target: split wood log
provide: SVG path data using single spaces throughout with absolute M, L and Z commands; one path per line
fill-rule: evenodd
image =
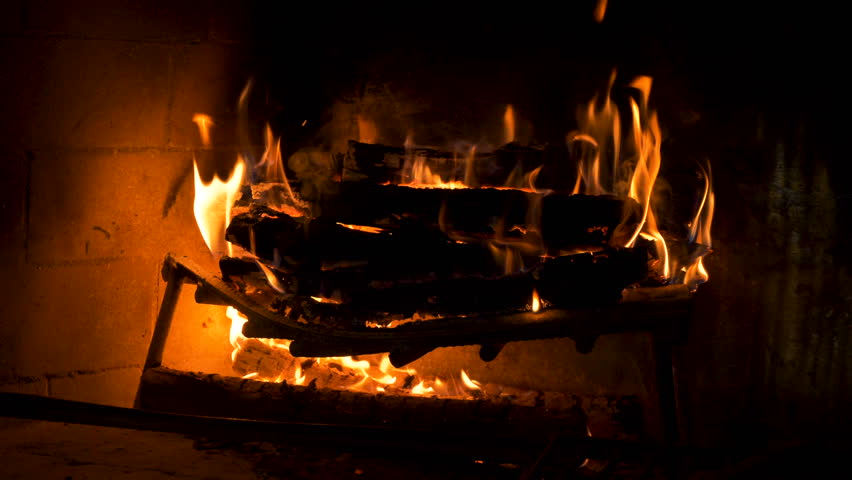
M 354 266 L 369 271 L 374 279 L 402 279 L 420 273 L 439 276 L 460 273 L 477 273 L 488 274 L 497 271 L 497 266 L 488 250 L 479 245 L 456 243 L 438 230 L 428 230 L 412 224 L 401 226 L 393 230 L 374 233 L 349 228 L 325 219 L 300 220 L 260 207 L 253 207 L 250 212 L 235 216 L 228 229 L 228 239 L 270 263 L 278 263 L 282 271 L 292 273 L 316 272 Z M 228 270 L 236 273 L 236 267 L 228 265 Z
M 321 271 L 297 274 L 281 274 L 279 284 L 291 290 L 292 295 L 280 296 L 273 306 L 281 313 L 314 323 L 349 328 L 363 326 L 366 321 L 385 323 L 395 319 L 409 318 L 415 314 L 455 315 L 512 312 L 529 308 L 533 290 L 537 290 L 546 304 L 566 308 L 612 305 L 620 301 L 623 288 L 647 278 L 647 252 L 639 248 L 628 250 L 609 249 L 593 254 L 579 254 L 552 259 L 526 272 L 496 276 L 471 275 L 410 281 L 397 279 L 377 280 L 369 271 Z M 320 303 L 311 297 L 333 298 L 337 303 Z
M 318 218 L 326 218 L 340 223 L 388 228 L 403 221 L 445 231 L 495 236 L 504 235 L 517 226 L 524 230 L 540 230 L 546 247 L 550 250 L 561 249 L 579 245 L 604 245 L 614 228 L 623 223 L 634 224 L 640 220 L 641 210 L 635 200 L 604 196 L 571 195 L 555 193 L 539 193 L 513 189 L 482 188 L 476 189 L 466 188 L 458 189 L 420 188 L 395 185 L 376 185 L 368 183 L 341 183 L 337 192 L 319 198 L 312 202 L 312 214 Z
M 322 214 L 316 218 L 294 218 L 271 209 L 256 205 L 231 220 L 226 236 L 232 242 L 270 262 L 283 259 L 288 263 L 298 265 L 360 260 L 387 264 L 379 268 L 411 266 L 412 262 L 434 267 L 452 265 L 452 271 L 476 271 L 487 274 L 495 266 L 488 246 L 511 245 L 536 256 L 548 253 L 555 256 L 573 248 L 606 245 L 611 233 L 626 217 L 628 226 L 639 218 L 640 210 L 635 201 L 603 196 L 545 195 L 514 190 L 476 189 L 447 190 L 351 184 L 344 191 L 317 203 Z M 541 207 L 530 208 L 531 202 Z

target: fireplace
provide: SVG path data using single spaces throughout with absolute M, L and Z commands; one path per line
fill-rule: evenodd
M 592 19 L 593 6 L 578 2 L 570 19 L 531 8 L 513 15 L 478 7 L 425 9 L 389 22 L 365 12 L 341 10 L 329 20 L 315 11 L 258 5 L 167 3 L 138 7 L 89 2 L 70 10 L 56 2 L 9 2 L 0 25 L 3 72 L 3 189 L 5 292 L 0 379 L 4 390 L 131 406 L 166 285 L 159 272 L 169 250 L 190 258 L 211 273 L 218 270 L 195 226 L 192 210 L 192 158 L 210 157 L 209 165 L 224 178 L 240 148 L 237 101 L 248 77 L 267 95 L 260 103 L 287 156 L 318 138 L 341 138 L 332 119 L 366 113 L 374 117 L 382 144 L 401 146 L 413 125 L 416 143 L 441 146 L 448 137 L 476 142 L 490 136 L 498 143 L 506 104 L 514 105 L 519 140 L 560 139 L 575 128 L 574 110 L 607 84 L 613 66 L 626 78 L 644 74 L 654 78 L 653 97 L 660 114 L 667 168 L 660 176 L 672 179 L 709 158 L 718 200 L 713 253 L 705 263 L 711 279 L 696 292 L 691 335 L 678 360 L 688 440 L 709 445 L 733 438 L 757 445 L 776 435 L 799 439 L 849 421 L 843 407 L 849 400 L 848 321 L 848 188 L 843 181 L 832 102 L 811 97 L 831 79 L 832 27 L 821 28 L 819 36 L 805 36 L 810 20 L 781 10 L 764 17 L 764 12 L 708 13 L 732 26 L 722 39 L 685 12 L 611 4 L 601 24 Z M 641 378 L 654 368 L 647 336 L 601 336 L 591 354 L 580 354 L 571 339 L 510 343 L 492 364 L 479 360 L 477 348 L 451 350 L 474 380 L 497 383 L 513 376 L 524 388 L 642 396 L 654 389 Z M 178 370 L 230 374 L 228 322 L 220 307 L 198 305 L 186 294 L 178 304 L 166 356 Z M 203 148 L 191 118 L 201 111 L 214 119 L 211 147 Z M 789 71 L 773 63 L 792 56 L 802 63 Z M 512 370 L 508 364 L 531 364 L 543 360 L 546 368 Z M 262 143 L 262 125 L 254 125 L 255 143 Z

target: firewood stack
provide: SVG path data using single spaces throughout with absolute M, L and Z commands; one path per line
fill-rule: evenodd
M 260 259 L 261 268 L 250 258 L 225 258 L 220 263 L 224 279 L 233 283 L 239 290 L 260 293 L 271 307 L 292 319 L 328 327 L 352 329 L 388 326 L 393 320 L 529 311 L 534 290 L 543 304 L 566 309 L 617 304 L 625 287 L 649 279 L 649 249 L 641 243 L 630 249 L 619 248 L 626 231 L 632 233 L 641 217 L 641 208 L 634 200 L 607 196 L 573 195 L 564 190 L 535 190 L 528 178 L 537 166 L 547 170 L 552 152 L 545 148 L 508 145 L 492 153 L 464 157 L 431 149 L 407 149 L 351 142 L 348 153 L 333 164 L 334 181 L 301 183 L 298 170 L 293 184 L 259 184 L 246 191 L 227 230 L 227 239 Z M 466 178 L 466 188 L 441 188 L 417 183 L 410 172 L 417 161 L 428 166 L 431 174 L 446 178 Z

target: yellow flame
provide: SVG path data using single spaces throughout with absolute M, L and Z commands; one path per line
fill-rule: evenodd
M 400 185 L 413 188 L 431 188 L 456 189 L 469 188 L 462 181 L 444 181 L 442 177 L 438 174 L 433 174 L 427 163 L 427 157 L 417 155 L 412 151 L 408 156 L 407 162 L 411 164 L 410 173 L 411 182 Z
M 210 137 L 210 127 L 214 126 L 214 124 L 211 117 L 205 114 L 201 113 L 197 113 L 193 115 L 192 121 L 197 125 L 202 142 L 203 146 L 209 146 L 211 142 Z
M 230 212 L 239 192 L 246 166 L 240 157 L 237 163 L 229 177 L 224 181 L 215 177 L 206 185 L 201 179 L 196 160 L 194 163 L 195 194 L 194 203 L 194 213 L 196 221 L 206 244 L 213 255 L 222 255 L 226 250 L 229 255 L 233 255 L 233 246 L 225 240 L 225 232 L 230 221 Z
M 535 313 L 539 312 L 541 308 L 541 304 L 539 295 L 536 289 L 533 289 L 531 305 L 531 310 Z
M 242 315 L 239 311 L 232 307 L 228 306 L 226 310 L 226 315 L 231 321 L 229 333 L 229 341 L 233 349 L 231 356 L 232 363 L 235 359 L 237 354 L 242 347 L 245 338 L 242 333 L 243 327 L 248 320 L 245 316 Z
M 327 303 L 340 304 L 343 303 L 339 300 L 334 298 L 330 298 L 315 296 L 311 296 L 312 299 L 317 302 L 322 303 Z
M 298 363 L 294 371 L 293 380 L 293 385 L 303 385 L 306 379 L 306 375 L 302 373 L 301 365 Z
M 451 391 L 448 384 L 439 378 L 433 380 L 417 379 L 417 371 L 412 368 L 397 368 L 392 365 L 388 354 L 382 354 L 377 363 L 363 358 L 355 361 L 351 356 L 341 357 L 325 357 L 311 359 L 318 364 L 337 364 L 336 369 L 341 367 L 357 374 L 359 378 L 357 382 L 346 387 L 350 390 L 372 392 L 385 392 L 387 387 L 398 386 L 403 378 L 414 376 L 416 384 L 409 392 L 413 395 L 434 394 L 444 396 L 469 396 L 470 394 L 460 390 Z M 276 374 L 262 375 L 257 372 L 241 372 L 241 377 L 270 382 L 281 382 L 287 379 L 293 385 L 304 385 L 308 378 L 302 366 L 304 362 L 293 362 L 294 366 L 289 372 L 282 370 Z M 230 340 L 234 349 L 230 359 L 236 363 L 237 356 L 248 340 L 242 333 L 242 329 L 248 319 L 233 307 L 227 307 L 226 316 L 231 319 Z M 290 340 L 262 339 L 252 339 L 273 349 L 277 349 L 289 353 Z M 461 381 L 468 390 L 481 390 L 481 384 L 469 377 L 465 371 L 461 369 Z
M 461 373 L 461 379 L 464 385 L 468 388 L 474 390 L 481 390 L 481 384 L 475 380 L 471 380 L 467 374 L 462 368 Z
M 509 143 L 514 142 L 516 137 L 515 132 L 515 116 L 513 108 L 511 104 L 509 106 L 508 104 L 503 117 L 504 127 L 504 143 L 508 144 Z
M 425 381 L 421 381 L 411 389 L 411 393 L 417 395 L 423 395 L 429 393 L 434 393 L 434 388 L 430 386 L 426 388 Z
M 280 293 L 285 293 L 285 289 L 277 277 L 272 270 L 258 259 L 255 259 L 255 261 L 258 266 L 264 274 L 266 278 L 269 285 L 276 291 Z
M 339 357 L 339 360 L 342 365 L 348 368 L 357 369 L 369 369 L 371 365 L 369 361 L 365 360 L 357 361 L 353 360 L 351 356 L 347 356 L 345 357 Z

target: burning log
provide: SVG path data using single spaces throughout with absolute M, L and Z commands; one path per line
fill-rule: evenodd
M 546 304 L 563 307 L 581 307 L 611 305 L 619 301 L 622 291 L 627 285 L 641 281 L 647 276 L 647 252 L 643 249 L 607 250 L 593 254 L 579 254 L 553 259 L 525 272 L 496 276 L 471 275 L 410 281 L 398 280 L 379 280 L 368 270 L 322 271 L 281 274 L 280 284 L 293 290 L 294 295 L 280 296 L 273 305 L 277 311 L 293 318 L 318 324 L 350 328 L 363 326 L 365 321 L 387 323 L 395 319 L 409 318 L 416 313 L 442 315 L 519 311 L 529 307 L 532 291 L 537 290 Z M 321 302 L 322 298 L 334 298 L 335 302 Z
M 444 399 L 402 395 L 372 394 L 259 381 L 208 374 L 192 373 L 157 367 L 143 372 L 137 401 L 140 409 L 219 417 L 282 421 L 382 425 L 393 427 L 429 428 L 442 424 L 461 429 L 492 429 L 498 426 L 502 432 L 518 431 L 571 432 L 579 436 L 585 435 L 587 417 L 581 406 L 586 402 L 574 395 L 537 392 L 530 392 L 553 407 L 546 409 L 530 406 L 524 397 L 513 395 L 502 395 L 489 399 L 465 400 L 452 398 Z
M 358 184 L 344 184 L 340 193 L 316 202 L 320 215 L 315 219 L 297 218 L 260 206 L 254 206 L 231 221 L 227 232 L 228 240 L 271 262 L 279 258 L 294 264 L 309 264 L 321 261 L 366 260 L 386 263 L 380 268 L 402 266 L 407 262 L 418 261 L 433 267 L 448 263 L 456 269 L 487 273 L 494 265 L 486 246 L 495 242 L 522 245 L 541 256 L 541 247 L 555 255 L 571 248 L 606 245 L 610 233 L 626 218 L 638 218 L 640 211 L 637 202 L 602 196 L 565 195 L 546 195 L 515 190 L 476 189 L 444 190 Z M 528 219 L 531 202 L 540 205 L 540 237 L 538 221 Z
M 344 226 L 339 223 L 323 219 L 315 219 L 300 221 L 286 215 L 261 207 L 253 207 L 250 212 L 239 215 L 233 219 L 228 229 L 228 239 L 271 263 L 280 258 L 281 270 L 288 273 L 298 273 L 305 279 L 305 272 L 329 271 L 352 266 L 367 269 L 374 279 L 401 278 L 418 273 L 445 275 L 453 273 L 478 272 L 487 274 L 497 268 L 488 250 L 477 245 L 455 243 L 438 230 L 425 230 L 416 225 L 405 225 L 391 231 L 369 232 Z M 237 272 L 237 265 L 227 265 L 229 272 Z
M 528 192 L 523 190 L 490 188 L 470 189 L 414 188 L 396 185 L 376 185 L 368 183 L 342 183 L 338 192 L 316 200 L 314 216 L 331 219 L 339 223 L 389 228 L 403 221 L 407 223 L 414 222 L 425 227 L 452 233 L 483 235 L 489 237 L 505 235 L 517 226 L 524 230 L 541 230 L 545 246 L 552 250 L 572 246 L 605 244 L 609 233 L 626 218 L 631 223 L 638 221 L 641 210 L 635 201 L 608 196 L 594 196 Z

